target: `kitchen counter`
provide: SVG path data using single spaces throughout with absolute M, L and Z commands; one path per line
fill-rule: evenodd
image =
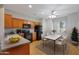
M 17 34 L 12 34 L 14 35 L 8 35 L 6 38 L 5 36 L 4 45 L 1 50 L 2 51 L 12 48 L 25 44 L 29 44 L 31 42 L 29 40 L 24 38 Z M 19 36 L 20 37 L 20 41 L 19 41 L 15 43 L 10 43 L 9 38 L 13 36 Z

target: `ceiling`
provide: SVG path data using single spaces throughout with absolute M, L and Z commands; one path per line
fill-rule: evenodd
M 25 15 L 27 17 L 40 19 L 41 18 L 46 18 L 50 15 L 52 10 L 53 10 L 57 13 L 54 13 L 58 16 L 56 17 L 61 17 L 65 16 L 74 12 L 77 12 L 79 9 L 79 5 L 77 4 L 31 4 L 32 6 L 32 8 L 30 8 L 29 9 L 28 4 L 5 4 L 4 7 L 5 5 L 5 10 L 7 10 L 18 13 L 19 14 Z

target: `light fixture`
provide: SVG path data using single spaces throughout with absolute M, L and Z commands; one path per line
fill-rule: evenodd
M 56 15 L 51 15 L 52 18 L 56 18 Z
M 51 11 L 51 15 L 48 16 L 48 18 L 56 18 L 56 14 L 55 16 L 56 12 L 57 11 Z
M 32 5 L 28 5 L 29 8 L 32 8 Z
M 48 18 L 56 18 L 56 15 L 49 15 Z
M 48 18 L 52 18 L 50 14 L 48 17 Z
M 56 14 L 56 11 L 53 11 L 53 14 Z

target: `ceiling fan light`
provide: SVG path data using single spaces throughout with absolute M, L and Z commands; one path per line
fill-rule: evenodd
M 56 18 L 56 15 L 51 15 L 49 16 L 47 17 L 49 18 Z
M 54 11 L 53 14 L 56 14 L 56 11 Z
M 50 16 L 52 15 L 48 16 L 48 18 L 53 18 Z
M 51 15 L 51 18 L 56 18 L 56 15 Z

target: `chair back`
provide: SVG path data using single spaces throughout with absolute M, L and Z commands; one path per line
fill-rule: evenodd
M 57 44 L 62 44 L 60 45 L 65 44 L 66 44 L 66 37 L 65 36 L 61 36 L 57 41 Z

